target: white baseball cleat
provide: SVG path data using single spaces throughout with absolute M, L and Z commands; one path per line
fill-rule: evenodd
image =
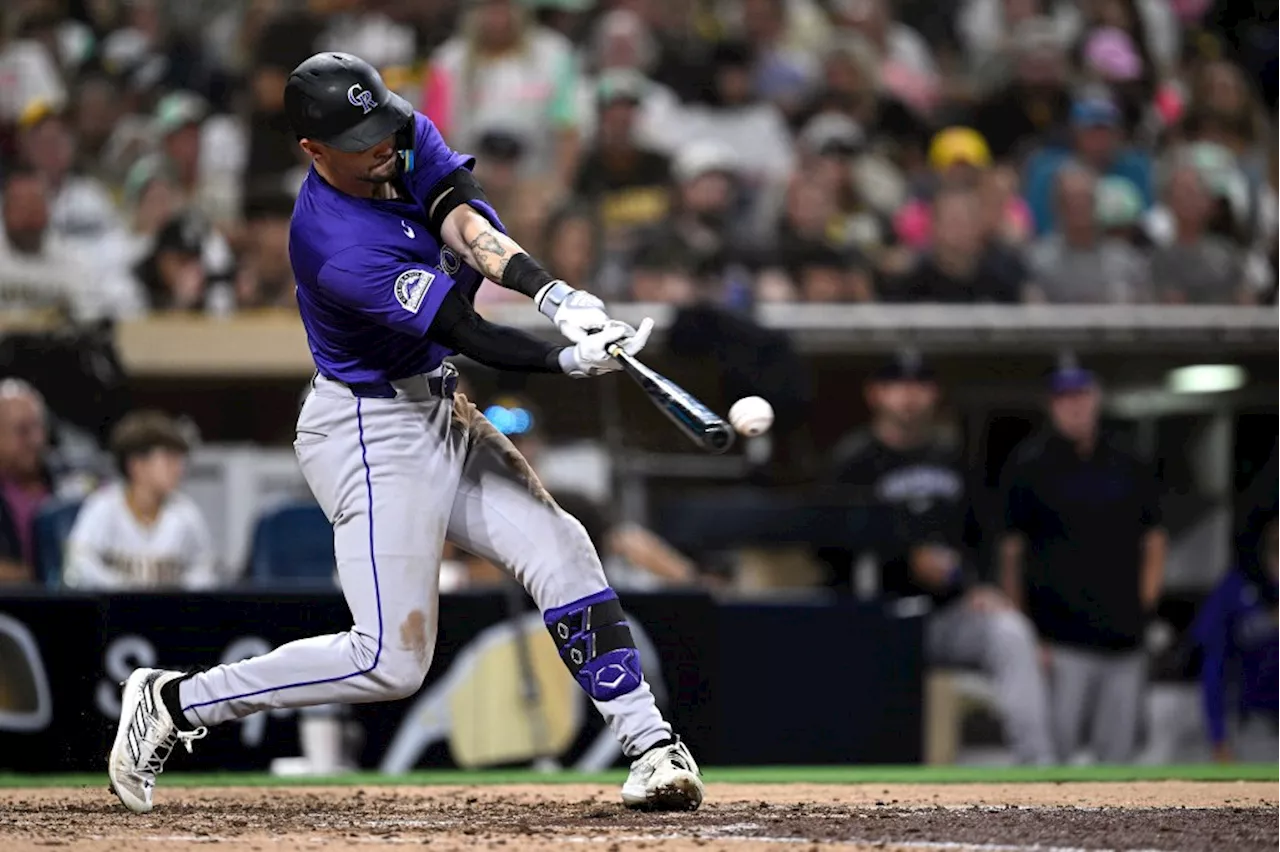
M 108 771 L 111 789 L 128 809 L 136 813 L 146 813 L 153 808 L 152 796 L 156 778 L 176 743 L 181 741 L 189 753 L 192 749 L 192 742 L 205 736 L 207 729 L 202 727 L 192 731 L 179 731 L 159 694 L 163 684 L 184 676 L 182 672 L 141 668 L 134 671 L 124 683 L 119 724 L 109 758 Z
M 704 788 L 699 769 L 687 747 L 677 738 L 674 744 L 657 746 L 647 751 L 631 764 L 629 776 L 622 788 L 623 804 L 630 808 L 672 811 L 677 810 L 696 810 L 703 800 Z

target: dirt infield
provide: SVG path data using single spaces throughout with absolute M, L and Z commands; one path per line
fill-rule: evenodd
M 615 789 L 591 785 L 516 785 L 464 787 L 163 788 L 158 792 L 156 810 L 142 817 L 127 813 L 104 788 L 0 790 L 0 849 L 10 852 L 56 848 L 68 852 L 102 852 L 115 849 L 238 852 L 337 852 L 383 848 L 441 850 L 484 849 L 541 852 L 595 847 L 613 852 L 638 848 L 655 852 L 844 849 L 1089 849 L 1242 852 L 1277 849 L 1278 785 L 1265 782 L 1046 783 L 1013 785 L 816 785 L 712 784 L 704 808 L 693 814 L 643 814 L 622 809 Z

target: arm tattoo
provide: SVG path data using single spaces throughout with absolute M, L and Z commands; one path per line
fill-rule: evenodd
M 510 259 L 507 251 L 502 245 L 492 230 L 485 228 L 468 241 L 475 267 L 492 281 L 500 282 Z

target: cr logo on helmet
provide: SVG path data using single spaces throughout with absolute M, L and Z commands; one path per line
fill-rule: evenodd
M 354 106 L 362 108 L 363 114 L 367 114 L 377 107 L 374 93 L 364 89 L 361 84 L 357 83 L 351 86 L 347 92 L 348 101 Z

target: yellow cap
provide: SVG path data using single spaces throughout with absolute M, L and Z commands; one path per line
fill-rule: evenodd
M 17 119 L 17 125 L 19 129 L 26 130 L 35 126 L 47 118 L 58 114 L 57 105 L 44 98 L 36 98 L 29 102 L 22 110 Z
M 941 171 L 957 163 L 967 163 L 980 168 L 985 168 L 991 165 L 991 154 L 984 137 L 973 129 L 966 127 L 951 127 L 941 131 L 935 135 L 930 145 L 929 160 L 934 169 Z

